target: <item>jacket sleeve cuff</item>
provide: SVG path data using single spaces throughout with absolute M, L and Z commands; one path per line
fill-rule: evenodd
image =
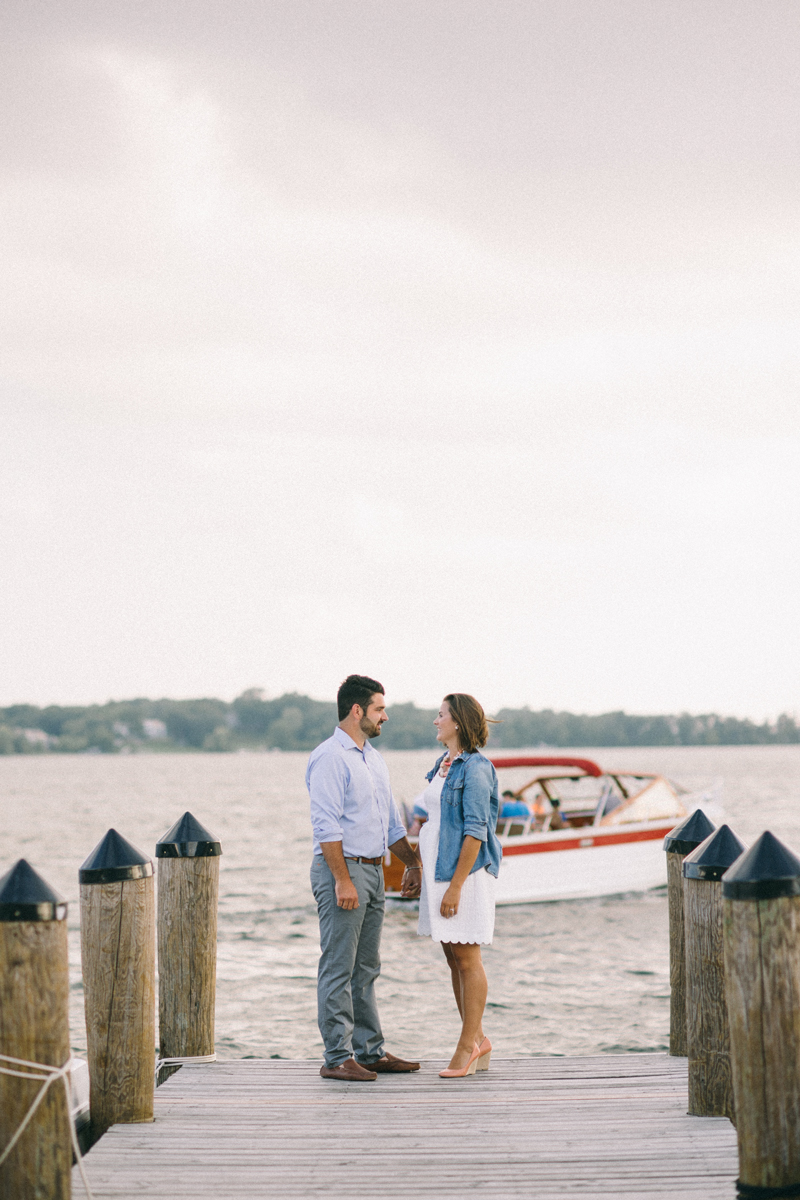
M 488 833 L 486 823 L 468 820 L 465 820 L 464 825 L 464 834 L 472 837 L 485 843 L 488 839 Z

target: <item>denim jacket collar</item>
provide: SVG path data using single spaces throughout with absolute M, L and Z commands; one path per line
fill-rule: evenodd
M 429 783 L 434 777 L 438 771 L 444 758 L 446 757 L 447 751 L 444 751 L 436 761 L 432 770 L 425 776 Z M 477 751 L 471 751 L 462 750 L 452 761 L 451 766 L 459 762 L 466 762 L 469 756 Z

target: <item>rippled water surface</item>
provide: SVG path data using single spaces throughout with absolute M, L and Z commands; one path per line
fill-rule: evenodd
M 50 756 L 0 758 L 0 802 L 3 811 L 0 874 L 22 856 L 69 899 L 72 1038 L 77 1051 L 85 1049 L 80 962 L 77 870 L 82 861 L 111 825 L 152 856 L 156 840 L 188 808 L 222 841 L 217 1008 L 217 1047 L 220 1057 L 264 1056 L 313 1057 L 322 1053 L 316 1022 L 315 976 L 318 947 L 316 914 L 309 888 L 310 843 L 307 796 L 304 786 L 305 754 Z M 665 892 L 605 899 L 498 908 L 494 945 L 483 950 L 490 986 L 487 1028 L 499 1054 L 567 1054 L 666 1048 L 668 1036 L 668 936 Z M 583 750 L 607 768 L 661 772 L 689 786 L 703 786 L 716 776 L 724 779 L 723 801 L 731 827 L 748 843 L 767 827 L 800 852 L 800 747 Z M 394 1051 L 427 1058 L 451 1053 L 459 1023 L 440 947 L 416 936 L 416 913 L 387 911 L 378 997 L 388 1046 Z M 420 789 L 435 752 L 385 752 L 397 798 L 410 800 Z

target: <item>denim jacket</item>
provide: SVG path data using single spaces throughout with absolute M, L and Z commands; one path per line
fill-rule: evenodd
M 503 851 L 495 832 L 499 806 L 499 792 L 496 771 L 487 758 L 478 751 L 470 752 L 464 752 L 455 758 L 444 780 L 441 795 L 441 810 L 438 854 L 435 872 L 435 881 L 450 881 L 455 872 L 465 836 L 472 836 L 483 843 L 470 873 L 485 868 L 497 878 Z M 441 754 L 426 778 L 430 782 L 436 774 L 445 755 Z

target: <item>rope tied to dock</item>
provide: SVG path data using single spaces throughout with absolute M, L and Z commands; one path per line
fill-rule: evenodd
M 52 1084 L 60 1079 L 64 1084 L 68 1117 L 73 1150 L 88 1200 L 93 1200 L 92 1194 L 85 1170 L 75 1127 L 71 1114 L 71 1101 L 68 1063 L 60 1068 L 19 1059 L 0 1054 L 0 1074 L 41 1082 L 41 1086 L 20 1125 L 7 1145 L 0 1154 L 0 1167 L 5 1162 L 24 1132 Z M 3 1064 L 14 1064 L 9 1067 Z
M 191 1056 L 159 1058 L 156 1062 L 155 1067 L 155 1079 L 157 1084 L 160 1068 L 167 1066 L 178 1066 L 196 1064 L 205 1064 L 217 1061 L 216 1051 L 210 1054 L 198 1056 Z

